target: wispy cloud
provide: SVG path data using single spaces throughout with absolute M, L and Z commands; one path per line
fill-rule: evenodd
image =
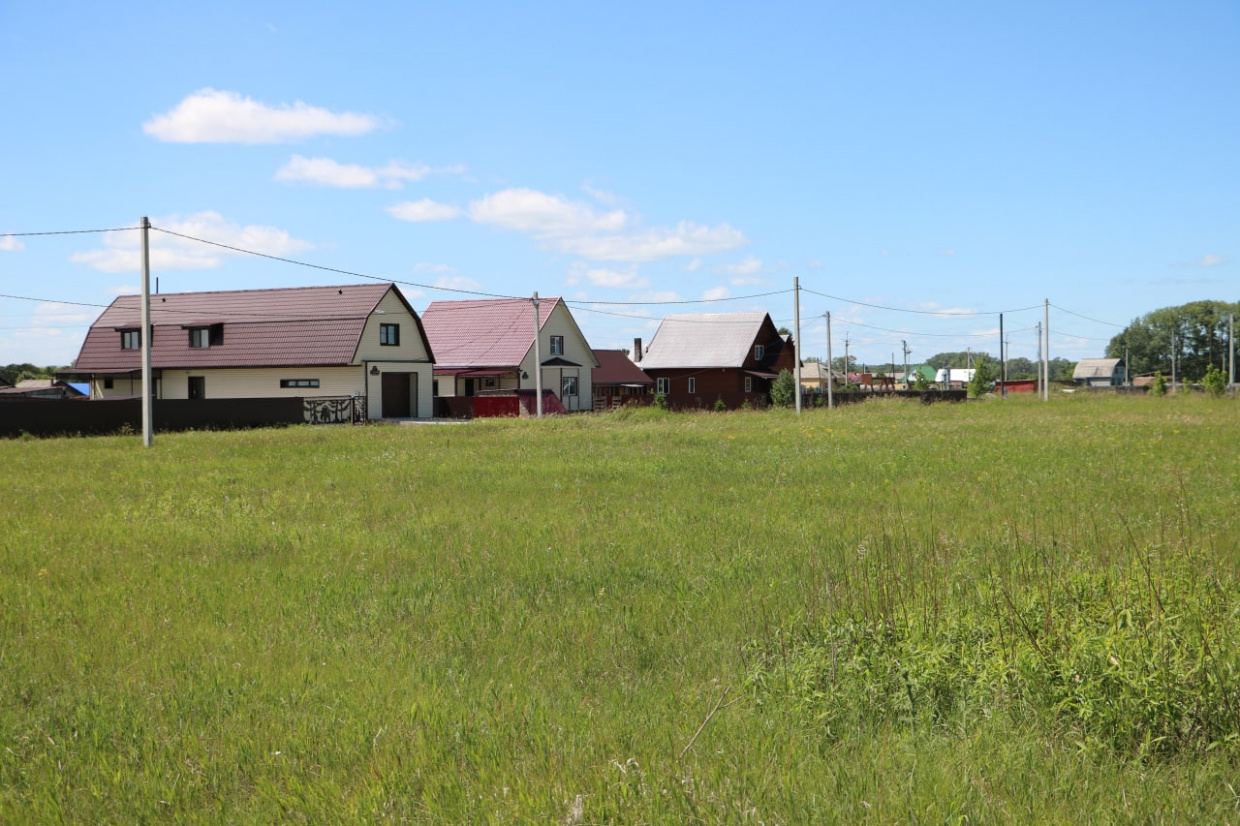
M 461 212 L 460 208 L 426 199 L 415 201 L 402 202 L 388 207 L 387 212 L 392 216 L 401 220 L 413 222 L 428 222 L 450 220 L 456 218 Z
M 594 268 L 581 264 L 577 264 L 570 271 L 565 284 L 572 285 L 587 283 L 597 287 L 613 289 L 645 289 L 650 287 L 650 280 L 637 274 L 636 269 L 620 270 L 604 268 Z
M 516 188 L 493 193 L 470 204 L 469 217 L 476 223 L 523 233 L 551 248 L 594 261 L 643 262 L 682 256 L 707 255 L 738 247 L 747 242 L 742 232 L 724 224 L 712 227 L 683 220 L 673 227 L 637 228 L 635 218 L 623 210 L 600 211 L 590 204 L 529 189 Z
M 4 235 L 0 237 L 0 251 L 20 251 L 24 249 L 24 244 L 14 236 L 10 235 Z
M 1185 262 L 1180 266 L 1198 268 L 1208 268 L 1218 266 L 1226 263 L 1226 259 L 1222 256 L 1218 254 L 1206 254 L 1199 258 Z
M 269 144 L 293 142 L 320 135 L 355 136 L 366 134 L 379 127 L 381 121 L 374 116 L 348 112 L 337 113 L 301 102 L 271 106 L 234 92 L 204 88 L 189 95 L 170 111 L 155 116 L 143 124 L 143 132 L 161 141 L 177 143 L 216 143 Z
M 749 255 L 740 261 L 729 265 L 725 265 L 720 269 L 725 273 L 740 277 L 746 277 L 758 275 L 763 271 L 763 263 L 761 259 L 753 255 Z
M 445 264 L 426 262 L 419 262 L 413 266 L 412 270 L 413 274 L 455 273 L 457 269 Z
M 275 180 L 288 183 L 305 183 L 336 188 L 357 189 L 373 188 L 402 189 L 405 182 L 415 182 L 433 174 L 462 174 L 464 166 L 433 168 L 421 162 L 416 163 L 394 160 L 383 166 L 367 166 L 355 164 L 344 164 L 327 157 L 308 158 L 300 155 L 293 155 L 285 166 L 281 167 L 274 176 Z
M 205 211 L 182 217 L 176 215 L 153 219 L 153 224 L 181 234 L 269 255 L 285 256 L 313 248 L 313 244 L 293 237 L 287 232 L 274 227 L 255 225 L 243 226 L 225 219 L 217 212 Z M 218 268 L 224 259 L 241 253 L 154 231 L 150 237 L 151 267 L 160 270 L 190 270 Z M 140 269 L 140 235 L 134 231 L 106 232 L 103 238 L 104 248 L 71 254 L 69 261 L 88 265 L 97 270 L 111 273 L 134 272 Z
M 730 292 L 728 288 L 724 286 L 719 286 L 705 291 L 702 295 L 702 299 L 709 301 L 724 299 L 730 296 Z
M 455 276 L 441 276 L 434 281 L 434 287 L 445 290 L 468 291 L 477 292 L 483 290 L 483 285 L 474 279 L 464 276 L 457 275 Z

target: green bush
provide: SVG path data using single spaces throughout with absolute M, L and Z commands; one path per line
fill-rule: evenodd
M 795 378 L 790 370 L 784 368 L 772 383 L 770 394 L 772 404 L 779 407 L 792 407 L 795 403 L 797 390 Z
M 654 404 L 657 409 L 665 411 L 669 409 L 669 406 L 666 394 L 662 393 L 656 393 L 654 400 Z
M 1202 384 L 1205 390 L 1211 395 L 1217 397 L 1221 396 L 1226 392 L 1227 381 L 1223 372 L 1217 365 L 1211 364 L 1208 368 L 1205 375 L 1202 380 Z
M 727 405 L 724 401 L 721 396 L 718 396 L 714 404 L 714 410 L 717 412 L 725 412 L 727 409 Z
M 1155 374 L 1152 386 L 1151 387 L 1151 393 L 1156 396 L 1165 396 L 1167 392 L 1167 385 L 1166 380 L 1159 370 Z

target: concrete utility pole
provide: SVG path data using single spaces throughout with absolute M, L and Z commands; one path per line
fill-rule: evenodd
M 849 334 L 846 333 L 845 346 L 845 353 L 844 372 L 847 385 L 848 384 L 850 367 L 849 350 L 850 339 L 849 338 Z
M 908 357 L 911 351 L 907 344 L 907 340 L 902 340 L 902 346 L 904 362 L 904 382 L 907 390 L 909 383 L 909 364 Z
M 827 386 L 828 408 L 833 410 L 833 370 L 832 347 L 831 324 L 830 314 L 829 311 L 825 313 L 826 325 L 827 349 Z
M 1001 312 L 999 316 L 1000 377 L 1001 387 L 1001 398 L 1006 398 L 1007 392 L 1006 357 L 1004 335 L 1004 318 Z
M 536 290 L 533 295 L 535 340 L 534 338 L 536 404 L 537 418 L 541 419 L 543 415 L 543 405 L 540 344 L 540 314 L 539 309 L 540 301 Z
M 1235 384 L 1235 352 L 1234 329 L 1234 313 L 1229 313 L 1229 333 L 1228 337 L 1229 359 L 1229 379 L 1228 383 L 1229 389 L 1234 390 Z
M 1043 384 L 1044 388 L 1044 400 L 1049 402 L 1050 394 L 1049 383 L 1050 379 L 1049 370 L 1050 355 L 1049 340 L 1049 299 L 1044 299 L 1044 318 L 1043 333 L 1045 340 L 1045 346 L 1043 352 L 1045 380 Z
M 794 349 L 794 360 L 796 392 L 795 397 L 795 408 L 798 415 L 802 413 L 802 389 L 801 380 L 802 376 L 801 363 L 801 355 L 798 351 L 801 338 L 799 292 L 799 277 L 794 276 L 794 323 L 795 335 L 793 343 Z
M 151 448 L 153 443 L 152 374 L 152 334 L 150 300 L 150 288 L 149 219 L 144 216 L 141 220 L 141 266 L 142 270 L 141 311 L 141 328 L 139 334 L 141 349 L 143 394 L 141 411 L 144 447 Z
M 1040 321 L 1036 325 L 1038 338 L 1037 359 L 1038 363 L 1037 374 L 1038 396 L 1041 401 L 1043 395 L 1043 375 L 1042 348 L 1042 326 Z
M 1177 379 L 1177 345 L 1174 331 L 1171 335 L 1171 341 L 1172 385 L 1172 390 L 1174 393 Z

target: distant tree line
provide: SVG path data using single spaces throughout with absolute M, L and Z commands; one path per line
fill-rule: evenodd
M 0 378 L 11 384 L 15 384 L 19 381 L 28 379 L 55 378 L 56 371 L 63 368 L 55 366 L 40 367 L 29 363 L 11 364 L 0 367 Z
M 1228 313 L 1240 316 L 1240 303 L 1204 300 L 1153 311 L 1135 320 L 1109 341 L 1105 354 L 1112 358 L 1124 358 L 1127 351 L 1129 371 L 1133 375 L 1143 375 L 1160 371 L 1168 377 L 1171 373 L 1173 348 L 1177 355 L 1177 375 L 1194 381 L 1204 377 L 1211 364 L 1225 372 L 1227 368 L 1228 328 Z

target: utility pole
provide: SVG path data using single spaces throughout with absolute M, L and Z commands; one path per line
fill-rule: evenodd
M 1228 337 L 1229 361 L 1229 380 L 1228 384 L 1229 388 L 1234 391 L 1235 385 L 1235 352 L 1234 329 L 1234 313 L 1229 313 L 1229 333 Z
M 139 334 L 141 346 L 143 396 L 141 410 L 144 447 L 151 448 L 153 443 L 152 374 L 152 333 L 150 299 L 149 219 L 144 216 L 141 220 L 141 265 L 142 269 L 141 314 L 141 328 Z
M 911 352 L 907 344 L 907 340 L 902 340 L 902 346 L 904 361 L 904 382 L 907 390 L 908 389 L 909 379 L 909 366 L 908 357 Z
M 536 404 L 537 418 L 541 419 L 543 415 L 543 406 L 540 345 L 540 326 L 539 311 L 540 301 L 536 290 L 533 295 L 535 340 L 534 338 Z
M 1177 368 L 1177 346 L 1175 333 L 1172 331 L 1171 338 L 1171 345 L 1172 351 L 1171 355 L 1172 369 L 1172 392 L 1175 392 Z
M 828 368 L 827 383 L 828 409 L 833 409 L 833 370 L 832 347 L 831 324 L 830 314 L 828 310 L 825 314 L 826 324 L 827 350 L 827 364 Z
M 1049 401 L 1050 397 L 1049 380 L 1050 382 L 1049 367 L 1050 358 L 1049 335 L 1049 299 L 1044 299 L 1044 316 L 1043 333 L 1045 340 L 1045 346 L 1043 352 L 1045 380 L 1043 384 L 1044 388 L 1044 401 Z
M 1125 347 L 1124 365 L 1125 363 L 1124 380 L 1125 385 L 1131 386 L 1131 379 L 1129 363 L 1129 348 L 1126 342 Z
M 848 333 L 846 333 L 845 346 L 845 354 L 844 369 L 846 384 L 848 384 L 850 367 L 849 350 L 850 339 Z
M 1001 398 L 1006 398 L 1007 394 L 1006 355 L 1004 337 L 1004 318 L 1002 313 L 999 313 L 999 320 L 1000 374 L 1001 389 Z
M 1041 401 L 1043 395 L 1043 376 L 1042 347 L 1042 326 L 1040 321 L 1036 325 L 1038 340 L 1038 348 L 1037 360 L 1038 362 L 1037 373 L 1038 396 Z
M 793 342 L 794 352 L 795 384 L 795 407 L 798 417 L 802 412 L 802 389 L 801 380 L 802 376 L 801 363 L 801 354 L 797 352 L 801 339 L 799 291 L 799 277 L 794 275 L 794 319 L 795 337 Z

